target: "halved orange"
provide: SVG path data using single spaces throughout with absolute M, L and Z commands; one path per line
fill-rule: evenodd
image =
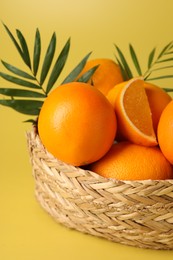
M 143 78 L 134 78 L 128 81 L 123 82 L 117 85 L 112 89 L 108 93 L 107 97 L 110 102 L 113 106 L 117 117 L 117 140 L 128 140 L 132 142 L 140 145 L 149 146 L 153 146 L 157 145 L 156 135 L 153 128 L 152 117 L 150 108 L 147 96 L 145 91 Z

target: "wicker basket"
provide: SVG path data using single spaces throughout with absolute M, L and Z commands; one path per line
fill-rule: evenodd
M 144 181 L 118 181 L 104 178 L 93 172 L 69 165 L 55 159 L 43 146 L 37 134 L 33 131 L 27 133 L 27 137 L 33 171 L 33 175 L 35 179 L 35 188 L 36 196 L 40 204 L 56 221 L 70 228 L 86 233 L 113 241 L 132 246 L 156 249 L 173 249 L 173 180 L 157 181 L 146 180 Z

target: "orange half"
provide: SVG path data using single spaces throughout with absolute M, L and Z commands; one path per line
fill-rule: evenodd
M 124 82 L 117 85 L 112 89 L 108 93 L 107 97 L 110 102 L 113 106 L 117 117 L 117 136 L 118 140 L 128 140 L 132 142 L 140 145 L 149 146 L 153 146 L 157 145 L 157 141 L 153 127 L 151 110 L 149 104 L 145 90 L 144 85 L 144 80 L 141 78 L 135 78 Z

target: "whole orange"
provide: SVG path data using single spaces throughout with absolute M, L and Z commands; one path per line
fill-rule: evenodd
M 159 121 L 157 135 L 158 133 L 158 142 L 161 150 L 164 155 L 171 164 L 173 164 L 173 99 L 166 107 L 163 111 L 162 113 Z
M 173 178 L 173 168 L 171 164 L 167 161 L 158 147 L 147 147 L 134 144 L 130 142 L 126 141 L 127 142 L 122 142 L 114 144 L 106 155 L 102 158 L 96 162 L 92 164 L 90 169 L 95 172 L 102 176 L 107 178 L 111 178 L 119 180 L 143 180 L 150 179 L 154 180 L 169 179 Z
M 157 132 L 157 128 L 160 117 L 162 112 L 167 105 L 172 99 L 170 95 L 164 91 L 161 87 L 155 85 L 148 82 L 144 82 L 144 86 L 148 99 L 152 115 L 153 127 L 155 131 L 156 134 Z
M 119 65 L 112 60 L 111 59 L 103 58 L 100 58 L 96 59 L 88 60 L 84 68 L 78 77 L 82 76 L 85 72 L 97 65 L 99 65 L 90 80 L 90 83 L 92 83 L 94 87 L 98 89 L 105 95 L 107 94 L 109 90 L 115 86 L 117 84 L 123 81 L 123 79 L 121 71 Z
M 41 109 L 38 121 L 38 131 L 42 142 L 49 152 L 59 159 L 75 166 L 79 166 L 91 163 L 101 158 L 110 148 L 114 140 L 117 126 L 115 113 L 111 105 L 103 94 L 91 85 L 86 83 L 74 82 L 62 85 L 53 90 L 46 99 Z

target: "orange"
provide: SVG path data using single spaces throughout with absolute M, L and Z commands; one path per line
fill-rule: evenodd
M 158 142 L 161 150 L 164 155 L 171 164 L 173 164 L 173 99 L 166 107 L 163 111 L 160 118 L 158 126 Z
M 87 61 L 87 62 L 84 68 L 78 77 L 78 78 L 84 74 L 87 71 L 97 65 L 99 65 L 92 77 L 91 76 L 90 83 L 91 83 L 105 95 L 107 94 L 109 90 L 115 86 L 117 84 L 123 81 L 123 79 L 119 65 L 114 62 L 113 60 L 104 58 L 99 58 L 101 59 L 95 59 Z
M 114 108 L 117 118 L 117 139 L 122 140 L 128 140 L 134 143 L 146 146 L 153 146 L 157 145 L 157 142 L 153 127 L 152 121 L 151 112 L 148 100 L 144 87 L 144 82 L 142 78 L 135 78 L 116 85 L 114 88 L 109 91 L 107 97 L 110 102 Z
M 171 164 L 167 161 L 158 147 L 147 147 L 134 144 L 130 142 L 126 141 L 127 142 L 121 142 L 113 145 L 107 154 L 102 158 L 98 161 L 92 164 L 90 168 L 93 171 L 104 177 L 109 178 L 120 180 L 144 180 L 149 179 L 156 180 L 169 179 L 173 178 L 173 168 Z
M 101 158 L 110 148 L 115 137 L 116 129 L 116 117 L 112 107 L 104 95 L 90 84 L 84 83 L 75 82 L 62 85 L 53 90 L 46 99 L 41 109 L 38 121 L 38 131 L 42 142 L 49 152 L 53 154 L 57 158 L 67 163 L 77 166 L 88 164 Z
M 157 132 L 157 128 L 160 117 L 163 110 L 166 106 L 172 99 L 170 95 L 163 90 L 163 89 L 158 86 L 155 85 L 148 82 L 144 82 L 144 86 L 148 99 L 152 115 L 153 126 L 156 134 Z

